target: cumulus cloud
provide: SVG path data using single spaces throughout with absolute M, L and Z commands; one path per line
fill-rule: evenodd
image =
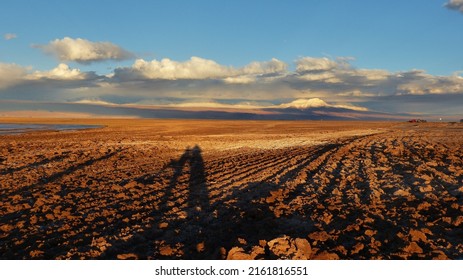
M 230 74 L 233 68 L 220 65 L 214 61 L 197 57 L 192 57 L 190 60 L 183 62 L 174 61 L 166 58 L 160 61 L 154 60 L 150 61 L 146 61 L 142 59 L 137 59 L 131 69 L 125 69 L 140 77 L 151 79 L 171 80 L 186 79 L 210 79 L 226 77 Z
M 146 61 L 142 59 L 137 59 L 134 64 L 130 67 L 116 69 L 115 73 L 115 77 L 123 80 L 132 79 L 169 80 L 202 80 L 211 79 L 222 80 L 227 83 L 247 84 L 255 81 L 256 77 L 261 77 L 270 76 L 285 72 L 287 67 L 286 63 L 275 59 L 263 62 L 253 62 L 241 68 L 236 68 L 219 64 L 215 61 L 198 57 L 191 57 L 190 60 L 181 62 L 172 60 L 165 58 L 159 61 L 158 60 Z
M 416 70 L 401 74 L 401 77 L 404 81 L 397 86 L 399 96 L 400 95 L 405 94 L 421 95 L 428 94 L 438 94 L 459 93 L 463 93 L 463 77 L 461 77 L 456 74 L 452 76 L 434 76 L 427 73 L 421 70 Z
M 260 75 L 271 74 L 282 73 L 286 71 L 287 69 L 287 64 L 277 59 L 273 58 L 271 59 L 273 60 L 262 62 L 252 62 L 244 67 L 240 69 L 236 70 L 236 72 L 240 75 Z
M 447 8 L 459 11 L 463 13 L 463 0 L 450 0 L 449 2 L 444 5 L 447 7 Z
M 4 89 L 20 83 L 27 73 L 27 69 L 24 67 L 14 64 L 12 64 L 0 63 L 0 89 Z
M 311 57 L 302 57 L 295 61 L 294 70 L 288 70 L 287 64 L 277 59 L 250 63 L 241 67 L 223 65 L 208 59 L 197 57 L 184 61 L 177 61 L 169 59 L 146 61 L 138 58 L 130 67 L 117 68 L 110 74 L 99 76 L 92 72 L 85 72 L 62 63 L 53 69 L 44 71 L 32 71 L 31 69 L 13 64 L 0 64 L 0 98 L 14 98 L 21 96 L 26 99 L 34 100 L 40 97 L 45 100 L 98 100 L 120 104 L 134 103 L 148 105 L 154 105 L 186 102 L 204 104 L 205 100 L 222 104 L 248 103 L 253 104 L 289 104 L 296 100 L 293 105 L 315 104 L 321 100 L 333 108 L 348 108 L 356 110 L 382 110 L 386 112 L 396 112 L 397 108 L 403 109 L 405 105 L 394 107 L 395 102 L 402 100 L 431 100 L 440 102 L 438 98 L 427 98 L 431 96 L 442 96 L 442 103 L 453 95 L 453 100 L 463 100 L 463 78 L 460 72 L 449 76 L 440 76 L 432 75 L 423 70 L 416 70 L 393 72 L 381 69 L 367 69 L 355 67 L 350 59 L 335 59 Z M 459 106 L 451 108 L 463 108 L 463 103 L 459 101 Z
M 61 62 L 57 67 L 49 71 L 37 71 L 30 75 L 28 75 L 28 79 L 42 79 L 65 80 L 84 80 L 95 74 L 92 72 L 88 73 L 79 71 L 81 69 L 72 69 L 67 65 Z
M 350 58 L 335 59 L 311 57 L 302 57 L 295 61 L 295 70 L 290 71 L 285 63 L 275 59 L 264 62 L 252 62 L 242 67 L 225 66 L 203 58 L 194 57 L 189 60 L 181 62 L 168 59 L 148 61 L 138 60 L 130 67 L 116 69 L 108 82 L 113 87 L 111 92 L 123 94 L 129 91 L 132 96 L 138 96 L 144 104 L 155 104 L 161 100 L 169 100 L 169 98 L 186 99 L 190 102 L 207 99 L 229 103 L 231 99 L 243 102 L 269 102 L 273 104 L 288 104 L 295 100 L 309 100 L 317 97 L 336 107 L 357 110 L 368 110 L 370 104 L 375 104 L 377 110 L 384 103 L 383 111 L 396 112 L 392 102 L 384 102 L 383 98 L 389 97 L 393 100 L 403 100 L 398 96 L 412 96 L 441 95 L 446 97 L 450 94 L 463 96 L 463 78 L 457 73 L 451 76 L 437 76 L 429 74 L 422 70 L 414 70 L 399 72 L 392 72 L 381 69 L 367 69 L 354 67 Z M 373 103 L 377 100 L 383 100 L 379 103 Z
M 299 73 L 309 72 L 322 71 L 328 71 L 334 69 L 341 68 L 344 64 L 326 58 L 304 57 L 302 57 L 296 61 L 296 71 Z
M 354 67 L 346 61 L 339 62 L 325 58 L 302 58 L 296 62 L 296 73 L 288 78 L 292 87 L 313 91 L 320 91 L 333 93 L 339 96 L 349 97 L 376 96 L 398 95 L 411 94 L 430 94 L 463 93 L 463 78 L 457 73 L 451 76 L 437 76 L 429 74 L 422 70 L 413 70 L 402 72 L 391 72 L 379 69 L 358 69 Z
M 110 42 L 92 42 L 88 40 L 79 38 L 75 39 L 66 37 L 62 39 L 56 39 L 50 42 L 46 45 L 34 45 L 33 47 L 39 48 L 46 53 L 55 56 L 60 61 L 74 61 L 83 64 L 89 64 L 93 62 L 108 60 L 126 60 L 134 57 L 133 54 Z
M 6 40 L 10 40 L 14 39 L 18 37 L 17 34 L 11 33 L 7 33 L 5 34 L 4 35 L 4 39 Z

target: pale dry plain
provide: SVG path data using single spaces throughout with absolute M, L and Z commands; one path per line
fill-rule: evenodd
M 35 119 L 34 123 L 61 123 L 104 124 L 105 128 L 60 132 L 52 131 L 0 136 L 0 259 L 295 259 L 463 259 L 463 124 L 439 123 L 418 124 L 381 122 L 251 121 L 141 120 L 75 120 Z M 32 122 L 24 119 L 2 119 L 1 122 Z

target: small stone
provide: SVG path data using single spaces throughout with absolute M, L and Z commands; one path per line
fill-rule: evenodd
M 288 237 L 284 236 L 284 237 L 275 238 L 267 243 L 270 251 L 276 256 L 280 258 L 283 257 L 287 259 L 285 256 L 286 256 L 291 252 L 288 252 L 292 249 L 291 246 L 290 241 Z M 291 250 L 295 252 L 295 247 L 294 250 Z
M 225 248 L 224 247 L 220 247 L 219 250 L 220 259 L 225 260 L 227 257 L 227 253 Z
M 135 254 L 131 253 L 126 253 L 128 254 L 119 254 L 117 255 L 117 259 L 124 260 L 137 260 L 138 258 L 139 257 Z
M 125 188 L 132 188 L 138 185 L 139 184 L 135 181 L 131 181 L 124 185 Z
M 37 199 L 33 207 L 34 207 L 34 208 L 43 206 L 45 204 L 43 200 L 39 198 L 40 199 Z
M 410 193 L 407 191 L 400 189 L 402 190 L 398 190 L 395 192 L 394 193 L 395 196 L 401 196 L 406 197 L 410 196 Z
M 354 245 L 352 251 L 351 249 L 351 254 L 356 254 L 362 250 L 363 248 L 364 250 L 364 244 L 360 243 L 356 243 L 358 244 Z
M 421 247 L 415 242 L 411 242 L 409 245 L 404 248 L 404 251 L 410 253 L 416 253 L 420 254 L 424 252 L 423 251 Z
M 435 254 L 435 257 L 434 255 L 433 260 L 448 260 L 449 258 L 443 251 L 437 250 L 438 251 L 433 251 L 433 254 Z
M 455 222 L 453 224 L 458 227 L 462 224 L 463 224 L 463 216 L 458 216 L 455 220 Z
M 418 205 L 417 209 L 418 211 L 423 210 L 428 210 L 429 208 L 430 206 L 431 208 L 431 204 L 425 201 Z
M 37 257 L 42 257 L 44 253 L 44 251 L 38 250 L 34 250 L 30 252 L 30 257 L 34 258 Z
M 160 254 L 163 256 L 172 256 L 174 251 L 169 245 L 165 245 L 160 248 Z
M 13 226 L 8 224 L 5 224 L 0 226 L 0 230 L 4 232 L 8 232 L 12 230 L 14 228 Z
M 205 242 L 200 242 L 202 243 L 198 243 L 196 246 L 197 253 L 198 252 L 203 252 L 205 249 Z
M 37 223 L 38 221 L 38 217 L 34 215 L 35 216 L 31 216 L 30 219 L 30 223 L 33 225 Z
M 170 225 L 166 222 L 163 222 L 159 224 L 158 227 L 160 229 L 164 229 L 168 227 Z
M 310 239 L 317 241 L 321 241 L 323 242 L 329 239 L 329 237 L 330 237 L 328 233 L 324 231 L 319 231 L 321 232 L 314 232 L 308 235 Z
M 238 238 L 238 243 L 241 245 L 247 245 L 247 241 L 243 238 Z
M 298 251 L 299 252 L 304 256 L 305 256 L 308 258 L 310 257 L 312 250 L 311 246 L 307 239 L 297 238 L 295 240 L 295 244 Z
M 338 260 L 340 259 L 338 255 L 335 253 L 331 253 L 324 251 L 322 252 L 317 254 L 313 259 L 316 260 Z
M 265 249 L 263 247 L 259 246 L 253 246 L 251 253 L 251 255 L 250 253 L 252 259 L 263 259 L 265 256 Z
M 227 260 L 252 260 L 251 255 L 245 253 L 243 248 L 237 247 L 233 247 L 229 252 L 227 256 Z
M 416 230 L 412 229 L 411 231 L 410 229 L 410 234 L 412 242 L 413 241 L 421 241 L 426 242 L 427 240 L 426 234 L 418 230 Z
M 419 188 L 420 192 L 431 192 L 433 191 L 433 187 L 428 185 L 427 186 L 421 187 Z

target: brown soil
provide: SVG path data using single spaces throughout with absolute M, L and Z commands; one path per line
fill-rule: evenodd
M 105 124 L 105 128 L 66 132 L 52 131 L 0 136 L 0 259 L 312 259 L 454 259 L 463 257 L 463 125 L 442 123 L 434 124 L 412 124 L 369 122 L 299 122 L 135 120 L 43 120 L 34 122 Z M 30 122 L 30 120 L 4 119 L 3 122 Z

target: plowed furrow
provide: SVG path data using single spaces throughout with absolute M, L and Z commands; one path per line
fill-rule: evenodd
M 283 158 L 288 159 L 292 157 L 292 156 L 296 156 L 300 153 L 299 149 L 294 150 L 279 150 L 275 151 L 275 154 L 271 153 L 267 153 L 263 155 L 257 155 L 256 157 L 248 158 L 241 158 L 243 157 L 234 158 L 231 163 L 225 164 L 212 168 L 208 165 L 208 170 L 214 170 L 212 174 L 210 172 L 208 175 L 208 180 L 214 184 L 233 178 L 235 178 L 240 175 L 247 172 L 252 169 L 254 169 L 258 166 L 264 165 L 270 162 L 273 162 L 277 159 Z

